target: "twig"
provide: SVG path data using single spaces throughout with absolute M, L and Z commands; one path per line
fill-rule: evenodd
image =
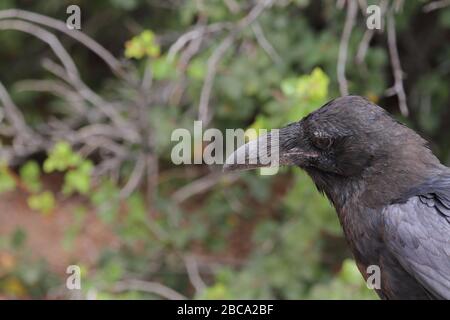
M 226 51 L 230 48 L 234 41 L 235 35 L 232 33 L 225 38 L 210 57 L 207 63 L 207 73 L 205 77 L 201 92 L 199 105 L 198 118 L 201 122 L 202 120 L 205 126 L 209 121 L 209 116 L 208 112 L 209 102 L 214 80 L 217 71 L 217 67 L 219 62 Z
M 195 40 L 202 37 L 207 34 L 218 32 L 231 27 L 229 23 L 225 23 L 219 22 L 221 23 L 217 23 L 211 24 L 207 26 L 203 26 L 197 27 L 185 33 L 178 38 L 171 46 L 168 51 L 167 56 L 168 60 L 173 60 L 180 50 L 185 46 L 191 41 Z
M 67 82 L 73 86 L 84 99 L 96 107 L 112 121 L 123 134 L 124 138 L 131 142 L 137 143 L 141 140 L 138 134 L 128 122 L 117 112 L 112 104 L 106 101 L 100 96 L 84 84 L 80 78 L 67 79 L 66 75 L 63 69 L 57 64 L 48 59 L 44 59 L 43 64 L 44 68 L 58 77 L 62 80 Z
M 394 85 L 391 90 L 396 94 L 398 98 L 399 106 L 401 112 L 403 116 L 408 116 L 409 112 L 407 104 L 407 100 L 406 95 L 404 90 L 403 79 L 403 72 L 401 66 L 397 45 L 396 33 L 395 26 L 395 19 L 391 8 L 388 13 L 387 17 L 388 45 L 390 57 L 391 64 L 394 78 Z
M 352 0 L 347 2 L 347 12 L 344 27 L 342 34 L 340 43 L 338 60 L 337 67 L 337 76 L 341 95 L 344 96 L 349 94 L 348 89 L 348 83 L 346 77 L 346 67 L 348 51 L 348 46 L 350 38 L 356 19 L 358 6 L 356 1 Z
M 236 14 L 240 12 L 241 8 L 239 4 L 239 3 L 236 2 L 236 0 L 224 0 L 224 2 L 228 8 L 231 13 Z
M 274 62 L 278 64 L 282 63 L 282 59 L 271 44 L 267 39 L 265 36 L 262 28 L 258 22 L 254 22 L 251 26 L 254 33 L 259 44 L 267 54 Z
M 144 153 L 141 153 L 138 157 L 134 168 L 132 172 L 128 181 L 124 187 L 120 192 L 120 197 L 123 198 L 127 198 L 140 184 L 144 176 L 146 165 L 146 158 Z
M 86 116 L 88 110 L 83 98 L 75 91 L 72 90 L 66 85 L 61 82 L 52 80 L 24 80 L 17 83 L 16 87 L 18 91 L 48 92 L 54 94 L 54 95 L 63 99 L 69 104 L 74 107 L 78 114 Z
M 359 8 L 360 6 L 363 15 L 366 15 L 366 10 L 368 6 L 367 1 L 368 0 L 358 0 Z
M 344 8 L 346 0 L 337 0 L 336 5 L 338 9 L 340 9 Z
M 0 101 L 3 105 L 5 110 L 5 114 L 6 118 L 10 121 L 15 130 L 17 134 L 26 133 L 30 131 L 26 124 L 23 115 L 19 109 L 12 100 L 8 92 L 0 81 Z
M 122 77 L 124 77 L 123 65 L 106 49 L 94 40 L 82 32 L 68 29 L 66 24 L 63 22 L 53 18 L 24 10 L 16 9 L 9 9 L 7 10 L 0 10 L 0 20 L 14 18 L 22 19 L 25 20 L 52 28 L 61 32 L 76 40 L 88 48 L 96 54 L 110 67 L 113 72 Z
M 61 62 L 64 67 L 64 73 L 59 72 L 62 79 L 70 82 L 84 98 L 96 106 L 103 112 L 123 131 L 124 135 L 133 140 L 138 139 L 137 134 L 131 130 L 129 125 L 125 124 L 127 123 L 110 104 L 106 103 L 101 97 L 87 87 L 81 79 L 77 68 L 73 60 L 56 36 L 46 30 L 26 21 L 16 20 L 10 19 L 12 20 L 0 20 L 0 30 L 10 29 L 24 32 L 36 37 L 49 45 L 49 46 Z
M 20 31 L 34 36 L 44 42 L 48 44 L 63 65 L 67 74 L 71 78 L 75 79 L 79 78 L 79 73 L 77 68 L 74 62 L 71 57 L 54 34 L 51 33 L 46 30 L 35 25 L 31 23 L 19 20 L 11 19 L 6 20 L 0 20 L 0 30 L 6 30 L 10 29 Z
M 223 179 L 228 179 L 229 182 L 233 182 L 237 180 L 240 176 L 233 174 L 225 176 L 221 173 L 212 173 L 208 175 L 198 179 L 183 187 L 178 190 L 172 195 L 172 199 L 179 204 L 183 202 L 193 196 L 206 191 L 214 186 Z
M 132 291 L 140 291 L 155 294 L 164 298 L 171 300 L 185 300 L 188 298 L 183 295 L 172 289 L 160 283 L 140 280 L 131 279 L 129 280 L 125 280 L 117 283 L 113 289 L 115 292 Z
M 184 257 L 184 260 L 189 279 L 191 283 L 195 289 L 197 295 L 200 295 L 206 287 L 206 286 L 201 277 L 196 259 L 193 256 L 189 255 Z
M 423 11 L 428 13 L 429 12 L 443 8 L 450 5 L 450 0 L 442 0 L 438 1 L 434 1 L 427 4 L 423 7 Z
M 76 134 L 78 140 L 88 140 L 90 137 L 95 136 L 102 136 L 120 140 L 124 138 L 122 136 L 113 126 L 109 125 L 100 123 L 93 123 L 95 124 L 87 125 L 79 129 Z
M 208 110 L 209 106 L 209 102 L 214 80 L 217 70 L 218 65 L 226 51 L 230 48 L 238 34 L 245 28 L 253 23 L 265 9 L 273 5 L 276 0 L 261 0 L 253 7 L 247 15 L 238 22 L 236 26 L 221 43 L 210 57 L 207 64 L 207 72 L 201 92 L 199 105 L 198 118 L 207 125 L 209 121 L 210 117 Z
M 396 13 L 401 12 L 403 9 L 404 4 L 404 0 L 395 0 L 393 6 L 394 4 L 394 9 Z
M 358 47 L 357 53 L 355 59 L 355 60 L 357 64 L 362 64 L 364 61 L 366 56 L 367 50 L 373 37 L 375 33 L 373 29 L 367 29 L 364 34 L 362 39 Z
M 373 29 L 367 29 L 358 47 L 357 53 L 355 59 L 357 64 L 361 64 L 364 62 L 368 48 L 372 39 L 375 34 L 375 30 Z M 385 13 L 388 5 L 387 0 L 381 0 L 380 3 L 380 8 L 381 14 L 383 17 Z M 360 4 L 360 6 L 364 6 L 364 4 Z M 366 13 L 364 9 L 364 11 L 364 16 Z M 365 4 L 366 7 L 368 5 L 366 4 Z M 382 28 L 383 30 L 383 25 Z

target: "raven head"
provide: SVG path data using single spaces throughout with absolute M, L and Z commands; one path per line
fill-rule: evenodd
M 278 139 L 270 144 L 269 134 L 252 141 L 241 147 L 228 157 L 224 166 L 224 171 L 243 170 L 268 166 L 258 147 L 261 141 L 269 141 L 269 146 L 276 144 L 274 150 L 278 153 L 279 165 L 294 165 L 302 168 L 311 176 L 320 191 L 324 191 L 333 203 L 340 202 L 338 198 L 346 191 L 352 193 L 350 185 L 358 184 L 357 190 L 374 191 L 370 197 L 378 201 L 390 201 L 385 197 L 393 197 L 403 189 L 420 180 L 429 173 L 428 169 L 439 166 L 439 162 L 427 147 L 426 141 L 413 131 L 395 120 L 382 108 L 359 96 L 347 96 L 332 100 L 299 121 L 280 129 Z M 235 164 L 237 158 L 245 159 L 247 163 Z M 391 195 L 384 194 L 384 188 L 390 189 Z

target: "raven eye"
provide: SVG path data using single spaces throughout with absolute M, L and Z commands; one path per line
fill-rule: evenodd
M 327 136 L 320 132 L 314 132 L 313 142 L 316 147 L 320 149 L 325 150 L 329 149 L 332 145 L 333 141 L 331 137 Z

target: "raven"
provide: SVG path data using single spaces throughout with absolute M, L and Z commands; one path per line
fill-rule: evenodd
M 450 169 L 440 163 L 430 150 L 426 141 L 413 131 L 394 119 L 382 108 L 359 96 L 345 96 L 331 101 L 299 121 L 280 129 L 277 144 L 280 165 L 298 166 L 307 172 L 320 192 L 325 194 L 335 208 L 347 241 L 360 271 L 366 280 L 371 275 L 366 273 L 369 266 L 374 265 L 380 267 L 381 287 L 375 290 L 381 299 L 450 299 Z M 243 170 L 267 166 L 267 161 L 263 165 L 257 147 L 270 138 L 270 133 L 237 149 L 225 162 L 224 171 Z M 246 160 L 244 164 L 237 164 L 235 159 L 241 157 Z

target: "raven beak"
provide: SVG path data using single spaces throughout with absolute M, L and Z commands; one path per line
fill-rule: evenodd
M 273 168 L 285 165 L 301 165 L 306 155 L 304 151 L 300 150 L 296 142 L 299 140 L 299 123 L 294 123 L 280 129 L 276 129 L 253 140 L 240 147 L 227 158 L 223 167 L 224 172 L 249 170 L 259 168 L 269 167 Z

